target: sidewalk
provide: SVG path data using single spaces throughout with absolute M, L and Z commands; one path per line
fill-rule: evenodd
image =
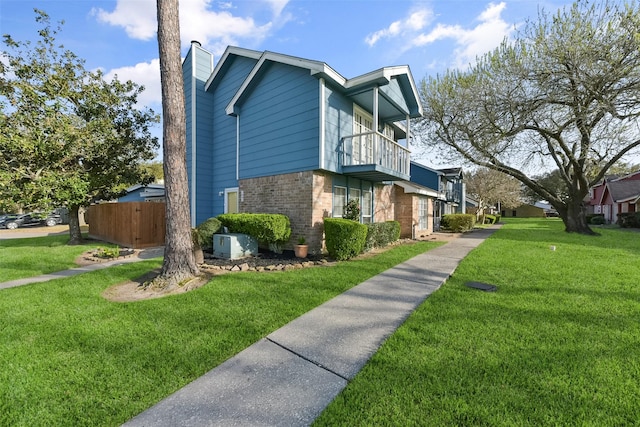
M 158 257 L 163 256 L 164 247 L 147 248 L 135 253 L 135 256 L 127 257 L 105 262 L 91 264 L 84 266 L 28 278 L 20 279 L 4 282 L 0 282 L 0 289 L 5 289 L 35 283 L 44 282 L 55 279 L 73 276 L 88 272 L 102 269 L 117 265 L 125 264 Z
M 440 287 L 454 271 L 465 256 L 500 227 L 493 226 L 488 229 L 473 231 L 442 246 L 417 256 L 366 281 L 292 321 L 127 422 L 123 426 L 308 426 L 360 370 L 381 345 L 429 295 Z

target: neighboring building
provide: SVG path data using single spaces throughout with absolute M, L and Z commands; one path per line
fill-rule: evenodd
M 433 200 L 446 193 L 449 172 L 442 172 L 444 189 L 436 192 L 423 183 L 412 181 L 408 145 L 413 120 L 422 117 L 422 108 L 416 86 L 408 66 L 387 67 L 350 79 L 344 78 L 325 63 L 276 53 L 228 47 L 216 64 L 212 55 L 194 41 L 183 63 L 187 116 L 187 163 L 193 226 L 224 212 L 285 213 L 291 220 L 293 240 L 303 235 L 314 253 L 322 248 L 323 217 L 341 217 L 346 203 L 354 198 L 360 202 L 362 223 L 400 220 L 404 237 L 433 231 Z
M 412 161 L 410 169 L 411 178 L 411 182 L 419 184 L 427 188 L 431 188 L 436 190 L 437 195 L 434 201 L 433 230 L 439 230 L 442 215 L 460 213 L 466 213 L 466 187 L 464 181 L 463 173 L 461 168 L 433 169 Z
M 615 176 L 611 176 L 606 178 L 600 183 L 590 189 L 587 212 L 591 214 L 602 214 L 607 223 L 616 223 L 619 213 L 634 212 L 640 211 L 640 171 L 632 173 L 621 177 Z
M 118 202 L 139 202 L 143 201 L 154 202 L 165 202 L 165 189 L 164 184 L 150 184 L 146 185 L 137 184 L 126 189 L 127 194 L 119 198 L 118 197 Z
M 523 204 L 514 209 L 501 209 L 501 217 L 518 217 L 522 218 L 535 217 L 547 217 L 547 211 L 545 207 L 541 204 L 536 203 L 535 205 L 527 204 Z

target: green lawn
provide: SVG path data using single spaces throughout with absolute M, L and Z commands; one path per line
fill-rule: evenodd
M 89 241 L 82 245 L 67 246 L 69 235 L 56 235 L 52 236 L 18 239 L 6 239 L 0 240 L 0 282 L 55 272 L 77 266 L 74 262 L 75 258 L 85 252 L 99 246 L 108 247 L 114 246 L 101 242 Z
M 449 281 L 423 304 L 389 340 L 316 422 L 317 426 L 423 425 L 428 426 L 617 426 L 640 425 L 640 232 L 598 228 L 602 235 L 597 237 L 566 234 L 560 220 L 506 220 L 506 225 L 466 258 Z M 481 281 L 497 285 L 498 292 L 488 293 L 464 287 L 466 281 Z
M 102 298 L 101 293 L 111 285 L 135 278 L 160 265 L 159 259 L 120 266 L 50 282 L 0 290 L 0 426 L 90 426 L 117 426 L 134 416 L 281 326 L 325 301 L 376 274 L 438 245 L 432 242 L 396 247 L 379 255 L 332 266 L 273 273 L 236 273 L 217 277 L 204 287 L 187 293 L 159 299 L 130 303 L 113 303 Z M 42 249 L 24 241 L 33 253 Z

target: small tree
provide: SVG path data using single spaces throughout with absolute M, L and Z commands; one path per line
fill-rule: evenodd
M 500 203 L 503 207 L 510 209 L 515 208 L 522 204 L 521 199 L 521 185 L 519 181 L 510 176 L 494 170 L 486 168 L 481 168 L 465 178 L 467 193 L 469 196 L 478 202 L 478 210 L 476 214 L 478 223 L 482 219 L 485 209 Z
M 15 41 L 10 35 L 3 36 L 7 50 L 2 52 L 4 60 L 0 62 L 0 198 L 26 210 L 43 210 L 63 206 L 69 209 L 70 244 L 79 243 L 81 238 L 78 214 L 79 208 L 99 199 L 109 200 L 123 194 L 123 190 L 132 184 L 149 182 L 150 178 L 138 165 L 154 157 L 158 142 L 150 133 L 150 126 L 160 119 L 150 109 L 136 109 L 137 98 L 144 88 L 132 82 L 105 81 L 101 72 L 89 72 L 84 69 L 84 62 L 69 50 L 57 45 L 55 38 L 61 28 L 53 29 L 45 12 L 36 9 L 36 21 L 42 24 L 37 43 Z

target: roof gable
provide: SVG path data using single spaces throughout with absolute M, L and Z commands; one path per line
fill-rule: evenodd
M 309 74 L 318 78 L 324 78 L 363 106 L 371 110 L 373 88 L 378 86 L 380 98 L 379 107 L 380 115 L 387 121 L 392 122 L 406 119 L 407 115 L 413 118 L 421 117 L 423 112 L 417 88 L 415 82 L 408 66 L 387 67 L 350 79 L 345 78 L 324 62 L 301 58 L 268 51 L 261 52 L 234 47 L 228 47 L 205 84 L 205 90 L 212 88 L 237 56 L 245 56 L 257 60 L 255 65 L 225 109 L 226 113 L 230 115 L 237 114 L 237 108 L 251 92 L 269 66 L 274 63 L 280 63 L 309 70 Z

